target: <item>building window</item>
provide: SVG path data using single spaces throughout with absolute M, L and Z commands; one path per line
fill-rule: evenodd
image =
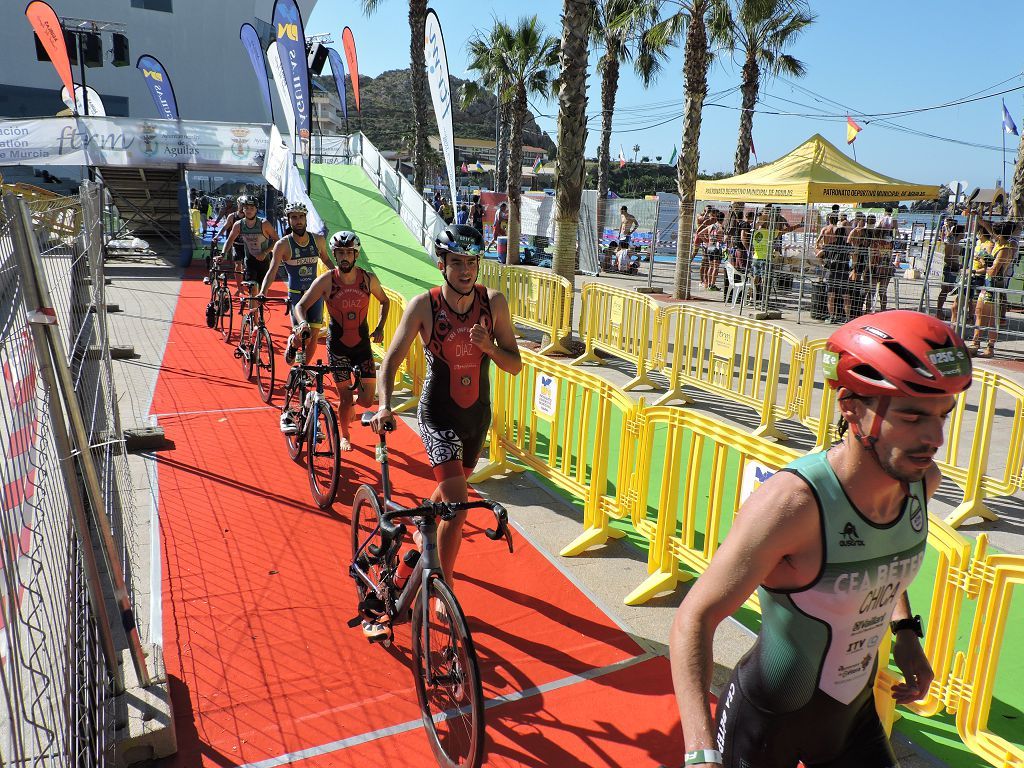
M 131 7 L 149 10 L 173 13 L 173 0 L 131 0 Z

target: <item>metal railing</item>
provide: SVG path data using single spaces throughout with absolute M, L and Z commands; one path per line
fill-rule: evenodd
M 118 650 L 127 648 L 143 685 L 150 681 L 132 611 L 135 512 L 116 404 L 105 321 L 99 194 L 97 185 L 86 184 L 81 196 L 46 202 L 46 217 L 41 218 L 31 203 L 6 194 L 0 214 L 0 356 L 3 386 L 0 402 L 0 484 L 4 490 L 0 516 L 0 574 L 2 578 L 0 644 L 0 764 L 43 766 L 108 766 L 114 762 L 114 698 L 123 688 Z M 46 225 L 61 208 L 68 214 L 57 218 L 86 222 L 78 232 Z

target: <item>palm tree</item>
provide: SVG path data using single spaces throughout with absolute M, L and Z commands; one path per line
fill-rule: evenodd
M 545 36 L 543 26 L 535 16 L 521 18 L 514 27 L 498 20 L 488 36 L 475 35 L 468 43 L 469 60 L 467 68 L 479 74 L 483 87 L 497 86 L 500 101 L 510 107 L 508 178 L 509 217 L 507 262 L 518 263 L 521 213 L 522 149 L 523 129 L 530 95 L 548 97 L 554 67 L 557 62 L 559 41 L 555 37 Z
M 783 51 L 816 19 L 804 0 L 737 0 L 735 13 L 725 4 L 718 6 L 711 18 L 712 37 L 726 49 L 743 56 L 741 93 L 742 97 L 738 138 L 734 161 L 734 174 L 745 173 L 749 168 L 753 118 L 762 74 L 774 77 L 783 74 L 799 77 L 805 74 L 805 66 L 801 61 Z
M 410 56 L 415 133 L 416 138 L 414 150 L 414 183 L 417 191 L 422 191 L 425 184 L 425 165 L 427 142 L 427 83 L 424 47 L 427 0 L 409 0 Z M 361 0 L 362 9 L 365 15 L 372 15 L 385 0 Z
M 602 222 L 609 188 L 610 143 L 619 76 L 620 64 L 633 60 L 635 71 L 646 88 L 658 74 L 665 57 L 664 49 L 653 49 L 644 44 L 646 29 L 644 22 L 651 17 L 633 13 L 635 3 L 630 0 L 597 0 L 594 15 L 593 35 L 596 43 L 602 47 L 604 52 L 598 63 L 598 70 L 601 74 L 601 134 L 598 149 L 598 221 Z
M 707 94 L 707 77 L 712 60 L 707 23 L 710 12 L 723 4 L 726 0 L 636 0 L 632 13 L 646 17 L 653 23 L 645 36 L 647 45 L 654 47 L 665 47 L 685 31 L 683 72 L 684 78 L 684 107 L 681 146 L 677 163 L 677 188 L 679 199 L 677 250 L 672 296 L 679 299 L 690 299 L 690 270 L 692 258 L 692 239 L 691 235 L 699 161 L 699 142 L 703 104 Z M 662 6 L 674 7 L 679 9 L 659 22 Z
M 556 193 L 555 208 L 556 236 L 553 271 L 565 278 L 573 285 L 575 281 L 578 224 L 585 173 L 586 112 L 587 47 L 594 9 L 591 0 L 563 0 L 562 35 L 559 56 L 560 74 L 558 80 L 558 151 L 556 163 Z

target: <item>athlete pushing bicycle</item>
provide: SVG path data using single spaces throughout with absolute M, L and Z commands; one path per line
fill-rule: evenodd
M 375 366 L 370 342 L 382 343 L 384 326 L 390 309 L 390 301 L 376 275 L 356 265 L 360 249 L 360 239 L 352 231 L 341 231 L 332 236 L 330 246 L 338 267 L 316 278 L 293 309 L 297 325 L 289 346 L 307 333 L 308 322 L 315 322 L 322 312 L 315 312 L 316 308 L 325 306 L 329 317 L 328 346 L 331 365 L 338 365 L 345 359 L 361 374 L 357 395 L 343 383 L 336 381 L 339 397 L 340 451 L 352 451 L 350 429 L 354 411 L 354 399 L 364 408 L 372 405 L 375 393 Z M 367 318 L 371 295 L 381 304 L 380 319 L 372 333 L 368 327 Z M 315 337 L 307 345 L 306 358 L 311 359 L 310 343 L 316 344 Z M 283 414 L 282 429 L 286 428 Z
M 395 376 L 417 334 L 424 343 L 427 373 L 419 403 L 418 418 L 421 436 L 438 485 L 430 501 L 459 502 L 468 501 L 468 478 L 480 457 L 491 417 L 489 366 L 492 359 L 502 370 L 515 374 L 523 368 L 506 298 L 499 292 L 476 284 L 484 238 L 474 227 L 454 224 L 435 239 L 435 255 L 445 283 L 411 300 L 379 369 L 378 380 L 380 408 L 369 423 L 377 434 L 395 422 L 390 408 Z M 447 583 L 452 584 L 466 513 L 462 512 L 438 524 L 440 559 Z

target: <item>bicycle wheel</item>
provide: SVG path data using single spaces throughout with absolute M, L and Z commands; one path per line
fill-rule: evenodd
M 435 575 L 426 584 L 428 602 L 425 618 L 421 594 L 415 601 L 412 623 L 412 649 L 415 683 L 423 722 L 431 749 L 439 765 L 449 768 L 456 766 L 480 766 L 483 757 L 484 735 L 484 703 L 476 654 L 463 612 L 447 584 Z
M 376 584 L 380 584 L 388 566 L 388 553 L 382 552 L 379 522 L 382 510 L 380 501 L 373 488 L 363 484 L 357 490 L 352 503 L 351 521 L 352 541 L 352 561 Z M 356 587 L 360 602 L 365 600 L 370 589 L 364 582 L 357 578 Z
M 254 340 L 254 351 L 252 355 L 253 364 L 255 365 L 257 385 L 262 399 L 265 403 L 269 403 L 273 394 L 275 371 L 274 346 L 272 338 L 268 330 L 264 327 L 259 329 Z
M 218 327 L 223 337 L 225 342 L 229 341 L 231 336 L 233 323 L 233 308 L 230 293 L 225 289 L 221 289 L 218 293 Z
M 243 374 L 246 380 L 251 378 L 253 367 L 253 359 L 254 355 L 253 351 L 255 339 L 254 336 L 254 323 L 250 315 L 246 315 L 243 320 L 240 330 L 239 342 L 238 346 Z
M 282 412 L 292 411 L 296 422 L 301 426 L 299 422 L 302 405 L 302 390 L 298 383 L 300 374 L 298 370 L 294 368 L 290 370 L 286 387 Z M 301 452 L 303 438 L 300 430 L 293 433 L 284 435 L 290 459 L 297 460 Z
M 306 437 L 307 449 L 307 468 L 310 487 L 314 500 L 321 509 L 326 509 L 333 504 L 340 480 L 340 460 L 339 437 L 337 420 L 333 409 L 325 399 L 318 397 L 309 412 Z

